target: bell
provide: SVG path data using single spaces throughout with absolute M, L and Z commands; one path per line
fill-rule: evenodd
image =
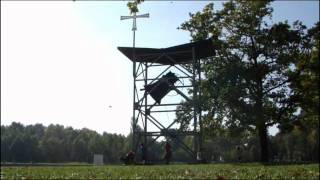
M 170 92 L 171 89 L 172 91 L 172 87 L 177 80 L 178 82 L 178 78 L 174 73 L 170 72 L 160 78 L 157 82 L 150 84 L 146 85 L 145 87 L 145 91 L 150 94 L 152 98 L 156 101 L 156 103 L 160 104 L 162 98 Z

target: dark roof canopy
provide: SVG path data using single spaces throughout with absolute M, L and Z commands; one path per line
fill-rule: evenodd
M 212 39 L 205 40 L 174 46 L 166 48 L 135 48 L 136 62 L 150 62 L 162 64 L 181 64 L 192 63 L 193 58 L 192 49 L 194 46 L 195 54 L 195 59 L 199 59 L 213 56 L 215 55 L 213 43 Z M 118 47 L 119 52 L 120 51 L 132 61 L 133 61 L 133 47 Z

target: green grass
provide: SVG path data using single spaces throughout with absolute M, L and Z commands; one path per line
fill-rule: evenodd
M 256 163 L 251 163 L 249 164 L 217 164 L 195 165 L 161 165 L 139 166 L 118 166 L 114 165 L 96 166 L 76 166 L 50 167 L 46 166 L 28 167 L 1 167 L 1 179 L 221 179 L 219 180 L 228 179 L 319 179 L 319 164 L 297 165 L 290 165 L 266 166 Z

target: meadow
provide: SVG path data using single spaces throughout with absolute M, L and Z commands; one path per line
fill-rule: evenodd
M 287 165 L 264 165 L 257 163 L 243 163 L 239 164 L 209 164 L 189 165 L 185 164 L 181 165 L 165 165 L 133 166 L 115 165 L 93 166 L 37 166 L 1 167 L 1 179 L 217 179 L 221 180 L 228 179 L 319 179 L 319 164 Z

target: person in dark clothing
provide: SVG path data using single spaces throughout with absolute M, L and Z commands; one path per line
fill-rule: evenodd
M 238 162 L 241 162 L 242 160 L 241 156 L 242 152 L 242 150 L 240 146 L 236 146 L 237 153 L 238 157 Z
M 141 159 L 143 164 L 147 163 L 146 162 L 146 148 L 142 142 L 140 145 Z
M 126 155 L 127 156 L 124 156 L 120 157 L 120 160 L 124 162 L 126 165 L 130 164 L 134 164 L 135 153 L 133 151 L 129 151 Z
M 164 159 L 166 160 L 166 164 L 169 164 L 172 156 L 172 152 L 170 143 L 166 142 L 165 147 L 165 148 L 166 153 Z

